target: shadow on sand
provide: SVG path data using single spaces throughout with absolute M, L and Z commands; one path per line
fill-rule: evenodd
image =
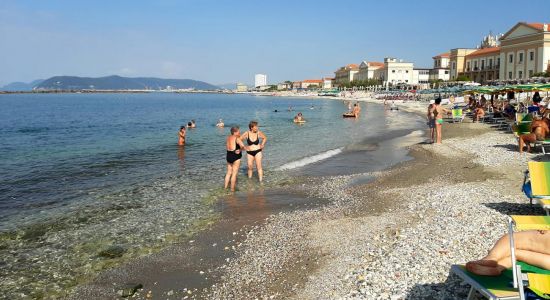
M 412 288 L 409 293 L 404 299 L 410 300 L 427 299 L 466 299 L 470 290 L 470 286 L 466 284 L 457 276 L 453 274 L 449 274 L 447 278 L 444 283 L 422 284 L 415 284 Z
M 510 203 L 506 202 L 492 203 L 484 203 L 483 205 L 500 213 L 506 215 L 537 215 L 541 213 L 544 213 L 540 207 L 536 205 L 530 205 L 529 200 L 525 197 L 525 203 Z

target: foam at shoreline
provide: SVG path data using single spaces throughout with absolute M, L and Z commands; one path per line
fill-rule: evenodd
M 289 170 L 290 170 L 305 166 L 314 163 L 321 161 L 336 155 L 342 152 L 343 148 L 344 147 L 330 150 L 308 157 L 302 158 L 302 159 L 285 164 L 276 169 L 278 170 L 276 171 Z

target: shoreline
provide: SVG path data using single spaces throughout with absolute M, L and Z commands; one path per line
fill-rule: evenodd
M 515 183 L 519 186 L 526 160 L 537 156 L 529 154 L 522 156 L 510 149 L 514 141 L 512 135 L 500 133 L 486 124 L 461 123 L 457 124 L 445 123 L 444 128 L 444 145 L 416 143 L 408 148 L 414 160 L 406 161 L 385 170 L 360 174 L 306 178 L 304 183 L 293 186 L 294 192 L 288 195 L 302 194 L 313 202 L 301 209 L 291 208 L 296 202 L 263 218 L 258 218 L 230 234 L 231 229 L 222 234 L 229 235 L 229 252 L 221 269 L 198 271 L 200 275 L 216 277 L 201 289 L 191 290 L 174 282 L 154 282 L 136 293 L 134 297 L 138 299 L 161 296 L 169 298 L 206 299 L 292 298 L 297 299 L 342 298 L 382 299 L 465 298 L 468 289 L 449 273 L 450 265 L 480 258 L 499 236 L 506 232 L 505 213 L 531 213 Z M 423 115 L 420 106 L 403 104 L 403 110 Z M 178 268 L 170 273 L 174 278 L 181 277 L 186 271 Z M 180 244 L 175 246 L 182 256 L 187 254 Z M 322 198 L 322 206 L 312 205 Z M 364 183 L 364 177 L 374 178 Z M 479 153 L 478 149 L 485 149 L 486 153 Z M 171 280 L 156 276 L 162 281 Z

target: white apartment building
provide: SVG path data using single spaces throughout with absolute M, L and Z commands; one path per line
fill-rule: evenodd
M 409 62 L 404 62 L 395 58 L 384 58 L 384 66 L 374 71 L 373 78 L 380 80 L 384 86 L 393 86 L 403 84 L 409 85 L 411 84 L 415 84 L 418 82 L 414 82 L 413 73 L 414 67 L 413 63 Z
M 333 84 L 334 78 L 325 78 L 321 79 L 323 80 L 322 88 L 325 89 L 331 89 L 333 88 Z
M 263 74 L 255 74 L 255 87 L 266 86 L 267 84 L 267 75 Z
M 430 73 L 431 69 L 425 68 L 414 68 L 413 71 L 413 75 L 412 84 L 419 85 L 426 88 L 429 83 L 430 77 Z
M 342 67 L 335 71 L 335 78 L 334 83 L 337 85 L 341 84 L 345 84 L 355 80 L 355 76 L 358 72 L 359 71 L 359 67 L 355 64 L 349 64 L 347 65 Z
M 436 81 L 440 80 L 447 81 L 450 79 L 450 53 L 443 53 L 436 56 L 432 57 L 434 61 L 433 67 L 429 73 L 429 80 Z
M 247 92 L 248 88 L 246 84 L 241 83 L 237 83 L 236 87 L 236 91 L 239 92 Z

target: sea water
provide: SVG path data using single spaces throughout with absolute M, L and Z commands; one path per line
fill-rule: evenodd
M 69 287 L 86 280 L 120 259 L 146 254 L 169 243 L 177 241 L 214 219 L 217 213 L 213 205 L 222 191 L 225 169 L 225 140 L 231 126 L 238 125 L 244 133 L 250 120 L 256 120 L 269 139 L 263 153 L 266 185 L 276 186 L 289 172 L 348 151 L 354 151 L 369 138 L 378 139 L 391 130 L 400 130 L 418 127 L 419 119 L 410 115 L 385 111 L 381 105 L 364 104 L 360 119 L 344 119 L 340 116 L 347 110 L 347 104 L 340 100 L 331 100 L 242 95 L 155 93 L 121 94 L 18 94 L 0 95 L 0 275 L 0 290 L 12 297 L 60 295 Z M 198 126 L 188 130 L 185 147 L 177 147 L 178 129 L 193 118 Z M 246 182 L 246 159 L 242 160 L 239 187 Z M 297 112 L 302 112 L 307 123 L 298 126 L 292 120 Z M 220 117 L 226 123 L 226 128 L 214 127 Z

